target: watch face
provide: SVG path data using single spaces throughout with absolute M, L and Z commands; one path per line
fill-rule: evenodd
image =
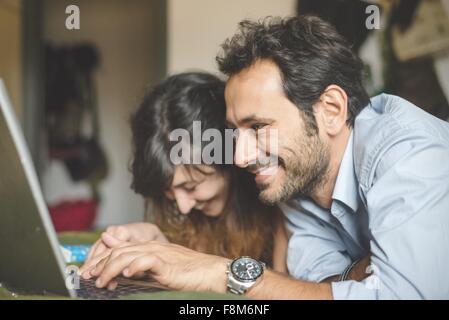
M 253 281 L 262 275 L 263 271 L 263 267 L 262 267 L 261 263 L 254 259 L 247 257 L 243 257 L 234 261 L 231 266 L 231 271 L 235 277 L 242 281 Z

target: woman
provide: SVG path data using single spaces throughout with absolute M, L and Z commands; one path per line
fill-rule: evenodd
M 142 223 L 109 227 L 92 249 L 85 264 L 81 270 L 85 278 L 91 277 L 89 270 L 99 261 L 108 254 L 111 248 L 120 245 L 120 241 L 137 242 L 144 242 L 153 240 L 176 243 L 198 251 L 233 258 L 245 255 L 264 261 L 276 271 L 286 272 L 286 259 L 287 237 L 283 222 L 282 215 L 277 207 L 264 206 L 258 199 L 258 192 L 252 175 L 237 167 L 229 164 L 173 164 L 173 148 L 177 141 L 171 141 L 170 134 L 177 129 L 183 129 L 191 138 L 194 134 L 194 121 L 200 121 L 202 134 L 209 129 L 218 129 L 224 138 L 225 122 L 224 82 L 212 75 L 204 73 L 184 73 L 170 77 L 155 87 L 147 94 L 131 122 L 133 135 L 134 157 L 132 165 L 133 180 L 132 188 L 146 199 L 147 211 L 154 224 Z M 190 160 L 210 142 L 202 141 L 198 144 L 190 144 L 188 149 L 193 154 L 185 160 Z M 225 143 L 222 143 L 223 159 L 225 154 Z

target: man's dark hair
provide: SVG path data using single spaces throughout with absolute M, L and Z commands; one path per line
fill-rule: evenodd
M 257 22 L 246 20 L 239 23 L 239 31 L 231 38 L 226 40 L 222 45 L 223 52 L 216 57 L 220 71 L 229 76 L 235 75 L 259 60 L 268 59 L 274 62 L 280 70 L 286 96 L 305 113 L 307 122 L 317 131 L 317 127 L 312 107 L 318 100 L 328 85 L 334 84 L 340 86 L 346 93 L 348 97 L 348 114 L 347 125 L 353 126 L 355 118 L 361 109 L 369 103 L 369 98 L 362 84 L 362 76 L 363 64 L 352 50 L 346 39 L 341 36 L 332 25 L 315 16 L 299 16 L 284 19 L 277 17 L 268 17 Z

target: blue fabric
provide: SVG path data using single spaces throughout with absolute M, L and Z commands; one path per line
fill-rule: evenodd
M 370 276 L 361 282 L 352 281 L 332 282 L 332 288 L 334 299 L 449 299 L 449 124 L 432 116 L 404 99 L 390 95 L 382 94 L 371 99 L 371 104 L 365 107 L 357 117 L 341 163 L 332 198 L 331 210 L 321 208 L 310 199 L 296 197 L 280 205 L 288 220 L 288 227 L 292 234 L 288 249 L 288 269 L 295 278 L 317 282 L 341 273 L 354 260 L 363 258 L 371 253 Z

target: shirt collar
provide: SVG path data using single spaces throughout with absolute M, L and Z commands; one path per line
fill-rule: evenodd
M 353 149 L 353 132 L 352 130 L 341 162 L 335 185 L 334 190 L 332 195 L 332 199 L 340 202 L 344 204 L 353 210 L 353 212 L 356 212 L 358 208 L 360 199 L 358 193 L 358 181 L 356 177 L 354 164 Z

